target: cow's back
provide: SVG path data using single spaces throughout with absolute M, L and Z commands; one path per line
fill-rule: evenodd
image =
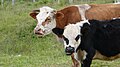
M 86 12 L 86 18 L 89 19 L 103 20 L 109 20 L 113 18 L 120 17 L 120 4 L 96 4 L 92 5 L 89 5 L 92 7 L 87 11 Z

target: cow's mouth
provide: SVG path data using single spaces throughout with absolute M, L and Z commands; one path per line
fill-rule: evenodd
M 66 55 L 70 56 L 71 55 L 74 53 L 70 53 L 66 52 Z
M 35 31 L 34 32 L 35 34 L 39 36 L 44 36 L 45 32 L 46 31 L 44 31 L 40 29 L 41 30 Z

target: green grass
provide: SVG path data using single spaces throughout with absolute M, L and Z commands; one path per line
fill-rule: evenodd
M 56 37 L 52 34 L 49 35 L 44 37 L 45 38 L 39 38 L 35 35 L 33 34 L 33 30 L 36 24 L 36 21 L 28 15 L 32 9 L 38 8 L 44 5 L 44 4 L 39 5 L 38 3 L 28 3 L 22 4 L 24 3 L 18 3 L 17 5 L 13 6 L 6 4 L 5 5 L 3 9 L 0 5 L 0 67 L 71 67 L 72 62 L 70 56 L 67 56 L 65 55 L 63 45 L 58 42 L 57 43 Z M 94 60 L 92 66 L 93 67 L 120 67 L 120 59 L 113 61 L 106 61 Z M 64 4 L 62 7 L 61 5 L 47 4 L 47 5 L 57 9 L 63 8 Z

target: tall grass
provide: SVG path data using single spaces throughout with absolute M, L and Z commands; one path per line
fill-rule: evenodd
M 6 4 L 2 8 L 0 5 L 0 67 L 71 67 L 72 62 L 70 57 L 65 55 L 63 47 L 63 45 L 56 41 L 56 39 L 54 35 L 52 34 L 49 35 L 44 37 L 45 38 L 39 38 L 35 35 L 33 34 L 33 30 L 36 25 L 36 21 L 28 15 L 32 9 L 38 8 L 42 6 L 47 5 L 56 9 L 64 8 L 62 7 L 66 5 L 64 5 L 50 4 L 51 3 L 46 4 L 32 3 L 28 2 L 26 3 L 18 3 L 14 6 Z M 112 61 L 113 62 L 100 61 L 96 60 L 98 61 L 93 61 L 92 67 L 120 67 L 120 60 Z

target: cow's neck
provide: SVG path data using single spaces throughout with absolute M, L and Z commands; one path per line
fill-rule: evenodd
M 68 7 L 58 11 L 58 12 L 62 12 L 64 15 L 64 17 L 62 18 L 57 19 L 56 17 L 56 27 L 59 28 L 64 29 L 65 26 L 69 24 L 75 24 L 77 22 L 81 21 L 81 18 L 78 7 L 74 6 L 69 6 L 71 7 Z

